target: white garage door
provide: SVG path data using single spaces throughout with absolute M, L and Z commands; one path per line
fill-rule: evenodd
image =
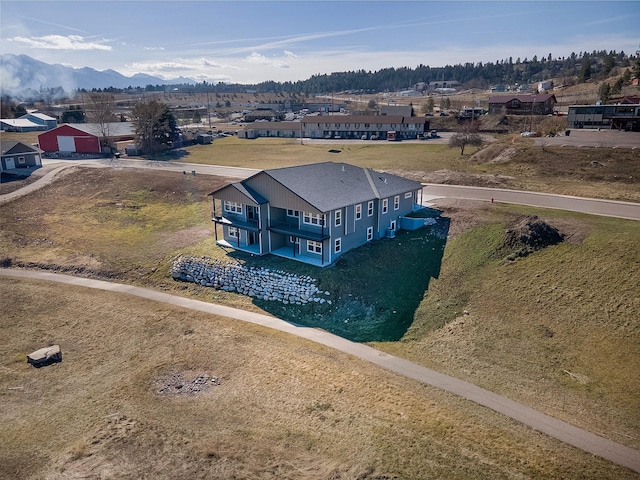
M 10 158 L 5 158 L 5 161 L 6 169 L 9 170 L 15 169 L 15 162 L 13 157 L 8 157 Z
M 75 152 L 76 150 L 74 136 L 58 136 L 57 138 L 58 146 L 58 150 L 61 152 Z

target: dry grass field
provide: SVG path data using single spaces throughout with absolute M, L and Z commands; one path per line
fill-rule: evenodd
M 190 478 L 356 479 L 585 478 L 635 478 L 632 473 L 546 437 L 490 411 L 437 390 L 409 381 L 330 349 L 269 330 L 124 295 L 33 281 L 3 279 L 2 325 L 0 375 L 0 477 L 16 479 L 145 478 L 163 479 Z M 186 379 L 205 374 L 219 378 L 216 384 L 193 394 L 163 393 L 161 387 L 168 377 L 180 374 Z M 43 342 L 59 342 L 63 348 L 63 362 L 36 370 L 25 362 L 26 353 Z
M 398 377 L 322 347 L 263 329 L 119 295 L 34 282 L 3 279 L 0 348 L 5 354 L 0 371 L 0 478 L 448 478 L 638 478 L 636 474 L 557 442 L 480 407 Z M 416 304 L 407 331 L 398 342 L 375 342 L 376 347 L 475 383 L 618 442 L 640 449 L 640 307 L 636 291 L 640 275 L 639 222 L 505 206 L 442 201 L 438 206 L 451 223 L 440 270 Z M 50 270 L 124 282 L 262 312 L 265 305 L 237 295 L 170 280 L 170 261 L 179 254 L 269 263 L 274 259 L 246 259 L 215 247 L 208 194 L 228 181 L 223 178 L 148 170 L 77 168 L 37 192 L 0 206 L 0 262 L 5 266 Z M 344 145 L 336 155 L 325 145 L 306 145 L 278 140 L 248 142 L 229 138 L 189 149 L 185 161 L 264 168 L 330 159 L 394 171 L 426 181 L 440 177 L 445 182 L 512 187 L 639 201 L 637 152 L 614 149 L 543 149 L 519 138 L 512 154 L 499 156 L 512 146 L 506 137 L 464 157 L 442 145 Z M 528 214 L 536 214 L 565 234 L 567 241 L 507 263 L 501 241 L 506 228 Z M 221 383 L 196 396 L 158 395 L 158 381 L 179 372 L 188 378 L 201 373 L 218 377 Z M 289 261 L 276 266 L 312 275 L 335 286 L 345 297 L 363 278 L 341 265 L 318 272 Z M 35 370 L 26 363 L 26 354 L 53 341 L 63 347 L 63 363 Z M 369 281 L 384 284 L 384 272 L 372 267 Z M 594 154 L 603 167 L 592 165 Z

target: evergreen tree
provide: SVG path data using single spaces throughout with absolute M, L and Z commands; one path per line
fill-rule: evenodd
M 599 88 L 598 93 L 599 100 L 603 103 L 608 103 L 611 98 L 611 87 L 609 83 L 608 82 L 604 82 Z
M 580 71 L 578 75 L 578 82 L 583 83 L 591 78 L 591 60 L 589 54 L 585 54 L 582 59 Z
M 170 148 L 172 142 L 176 131 L 176 121 L 166 104 L 153 100 L 146 102 L 140 102 L 135 105 L 132 111 L 132 120 L 137 138 L 137 143 L 144 154 L 153 154 L 158 151 Z

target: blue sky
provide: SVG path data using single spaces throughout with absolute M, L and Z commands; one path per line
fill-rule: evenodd
M 47 63 L 58 63 L 77 68 L 113 69 L 123 74 L 146 73 L 168 79 L 182 75 L 199 81 L 253 83 L 269 80 L 280 81 L 304 80 L 315 74 L 364 69 L 373 71 L 388 67 L 415 67 L 421 64 L 436 67 L 468 62 L 477 63 L 511 58 L 560 57 L 583 51 L 612 50 L 633 54 L 640 49 L 640 2 L 636 1 L 496 1 L 439 2 L 435 1 L 253 1 L 59 1 L 1 0 L 0 5 L 1 53 L 25 54 Z

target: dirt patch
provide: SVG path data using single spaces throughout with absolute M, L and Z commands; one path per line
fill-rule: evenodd
M 582 243 L 589 233 L 589 229 L 586 223 L 577 219 L 565 218 L 555 218 L 552 220 L 546 220 L 550 223 L 563 235 L 565 243 L 572 245 L 580 245 Z
M 182 229 L 176 232 L 164 233 L 161 236 L 161 243 L 169 249 L 177 250 L 191 245 L 195 242 L 213 236 L 213 232 L 212 229 L 200 226 L 193 226 L 193 227 Z
M 488 223 L 490 214 L 491 205 L 486 202 L 448 198 L 441 198 L 434 201 L 434 207 L 442 211 L 442 216 L 449 218 L 451 221 L 449 226 L 448 237 L 453 238 L 468 230 Z
M 480 164 L 486 164 L 508 163 L 518 154 L 518 149 L 511 147 L 505 149 L 503 144 L 490 144 L 471 155 L 468 160 L 470 162 Z
M 205 373 L 198 373 L 190 371 L 186 372 L 179 372 L 173 371 L 156 381 L 155 390 L 158 395 L 181 396 L 196 396 L 204 393 L 213 387 L 220 385 L 219 377 Z

